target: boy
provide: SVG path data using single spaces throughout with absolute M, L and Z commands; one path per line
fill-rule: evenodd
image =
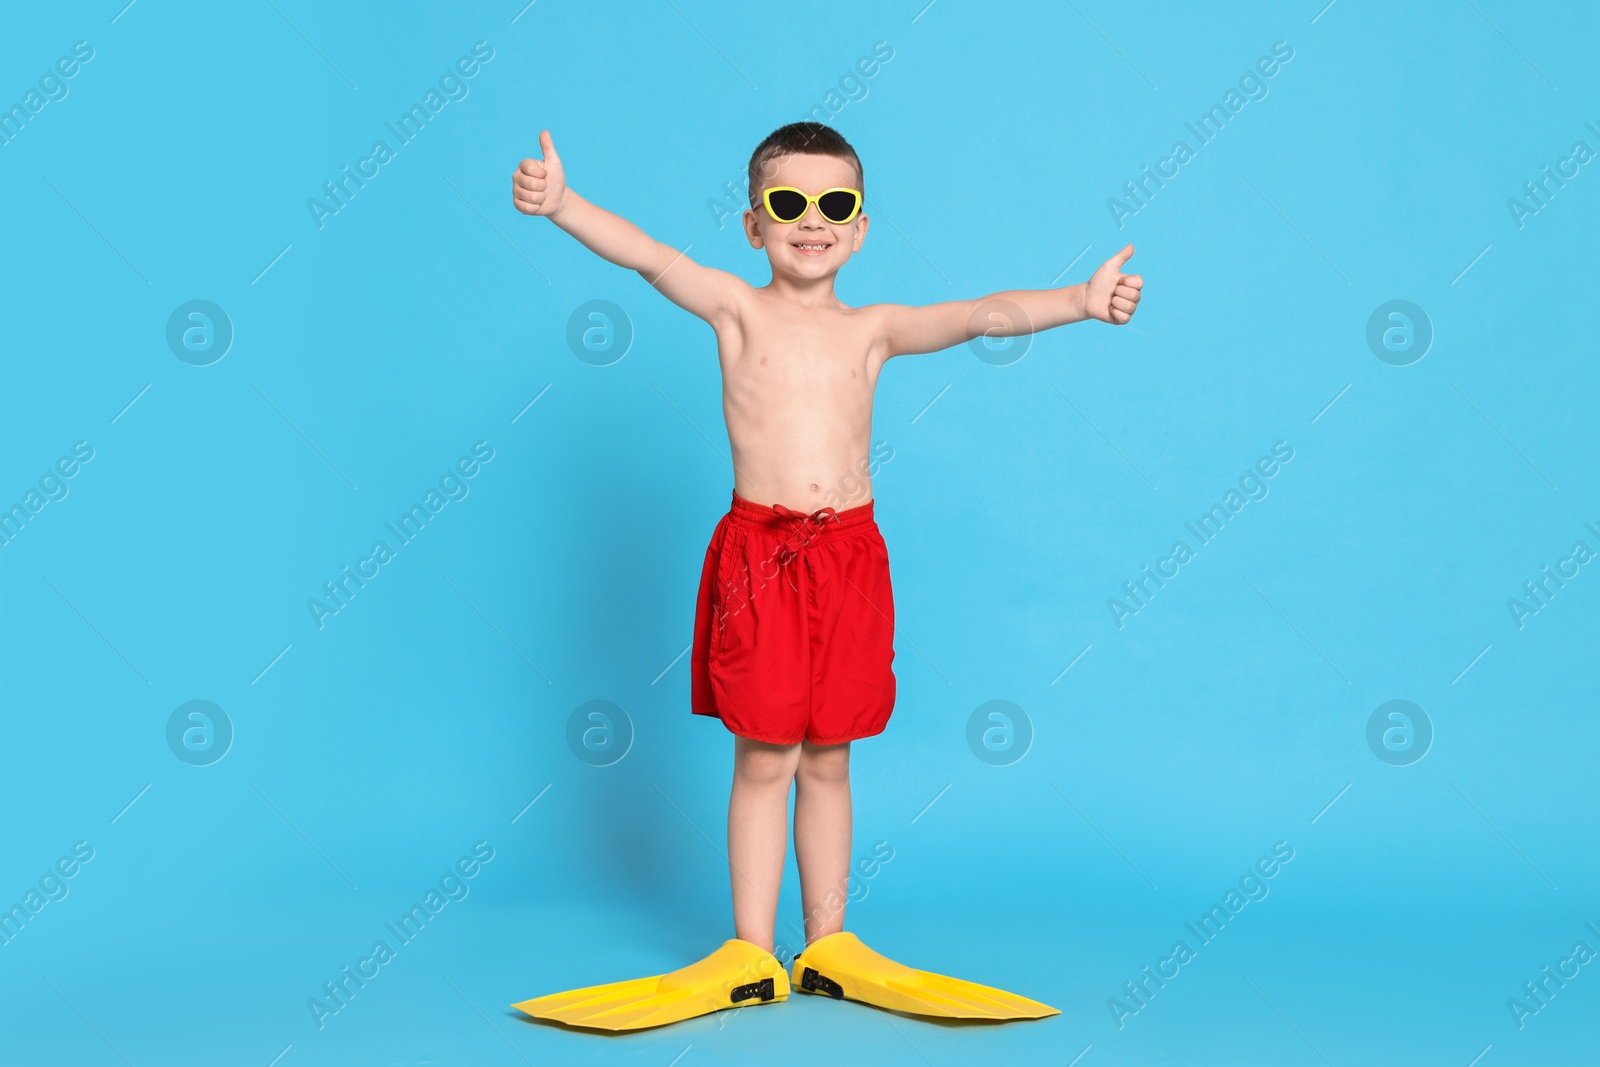
M 861 162 L 843 137 L 826 125 L 801 121 L 777 129 L 758 146 L 749 164 L 751 207 L 742 218 L 750 245 L 767 252 L 773 279 L 763 288 L 695 262 L 571 191 L 548 131 L 539 135 L 543 160 L 523 159 L 513 177 L 513 204 L 524 214 L 547 217 L 599 256 L 639 273 L 673 302 L 706 321 L 716 333 L 734 475 L 732 506 L 712 534 L 702 571 L 691 659 L 691 711 L 720 718 L 735 738 L 735 771 L 729 809 L 728 850 L 736 935 L 708 958 L 669 974 L 539 997 L 515 1006 L 533 1016 L 602 1029 L 634 1029 L 701 1015 L 720 1008 L 784 1000 L 791 983 L 771 951 L 786 844 L 789 783 L 795 784 L 794 836 L 808 943 L 794 961 L 793 982 L 806 990 L 916 1013 L 953 1017 L 1038 1018 L 1058 1010 L 999 990 L 904 967 L 872 951 L 843 929 L 843 909 L 823 902 L 843 895 L 850 865 L 851 811 L 848 772 L 850 742 L 883 731 L 894 704 L 892 596 L 886 548 L 873 518 L 869 479 L 864 501 L 842 510 L 823 504 L 867 469 L 874 387 L 884 363 L 894 356 L 939 351 L 983 334 L 1014 336 L 1091 318 L 1125 325 L 1137 306 L 1143 279 L 1119 271 L 1134 249 L 1128 244 L 1085 282 L 1056 290 L 1014 291 L 920 307 L 880 304 L 851 309 L 834 295 L 834 275 L 862 245 L 868 229 Z

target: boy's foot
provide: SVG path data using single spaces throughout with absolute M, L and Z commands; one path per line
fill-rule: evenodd
M 795 957 L 792 973 L 794 987 L 808 992 L 860 1001 L 877 1007 L 916 1014 L 952 1018 L 1007 1019 L 1040 1018 L 1060 1013 L 1058 1009 L 1022 996 L 972 982 L 907 967 L 868 948 L 852 932 L 840 931 L 816 940 Z
M 511 1005 L 531 1016 L 558 1021 L 569 1025 L 616 1031 L 637 1029 L 675 1022 L 727 1008 L 783 1001 L 791 990 L 783 966 L 774 956 L 752 943 L 731 938 L 712 954 L 690 965 L 662 975 L 593 986 L 535 998 Z

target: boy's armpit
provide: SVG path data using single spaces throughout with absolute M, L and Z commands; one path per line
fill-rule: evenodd
M 696 263 L 683 253 L 661 244 L 657 260 L 637 272 L 671 301 L 716 328 L 720 328 L 739 315 L 752 288 L 744 279 L 730 273 Z

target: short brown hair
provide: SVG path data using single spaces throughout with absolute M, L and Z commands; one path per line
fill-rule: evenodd
M 800 154 L 829 156 L 845 160 L 853 165 L 857 173 L 857 185 L 864 199 L 864 172 L 856 152 L 840 133 L 825 124 L 809 121 L 802 121 L 785 125 L 773 131 L 758 145 L 751 157 L 748 168 L 749 195 L 752 208 L 759 203 L 762 172 L 770 161 L 785 155 Z

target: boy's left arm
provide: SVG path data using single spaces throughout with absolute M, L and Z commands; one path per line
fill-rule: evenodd
M 1139 275 L 1122 273 L 1121 268 L 1134 252 L 1133 244 L 1129 244 L 1097 269 L 1088 281 L 1057 289 L 1002 291 L 977 299 L 944 302 L 925 306 L 880 305 L 887 356 L 940 351 L 979 336 L 1014 336 L 1027 334 L 1092 318 L 1119 326 L 1129 322 L 1138 304 L 1143 281 Z

